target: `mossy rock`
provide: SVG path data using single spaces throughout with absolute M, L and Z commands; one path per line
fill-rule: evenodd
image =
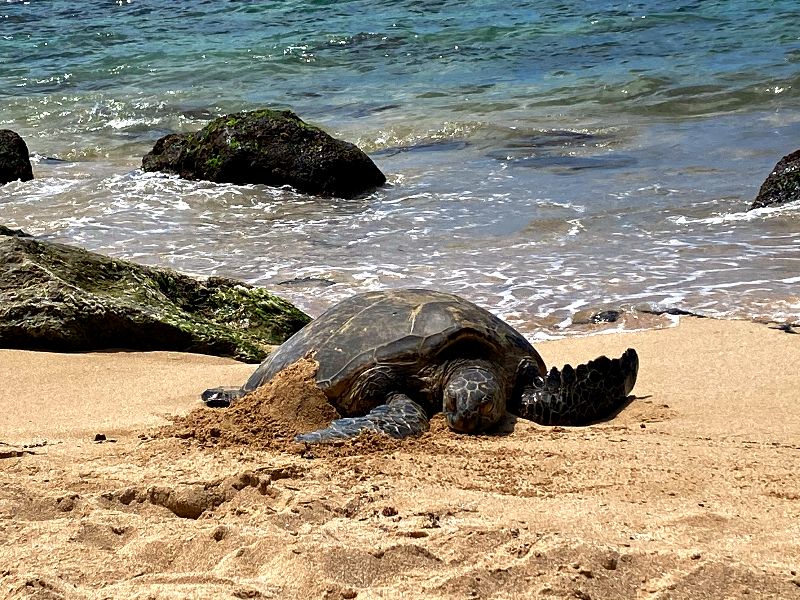
M 777 205 L 800 199 L 800 149 L 786 156 L 779 161 L 763 183 L 756 198 L 750 206 L 750 210 L 773 205 Z
M 111 349 L 184 351 L 230 357 L 249 362 L 260 362 L 276 344 L 280 344 L 309 321 L 309 317 L 288 302 L 262 289 L 231 279 L 214 277 L 201 281 L 168 269 L 144 266 L 66 245 L 39 240 L 2 227 L 0 231 L 0 347 L 72 352 Z
M 217 118 L 198 132 L 168 135 L 158 140 L 152 151 L 142 159 L 143 171 L 161 171 L 176 174 L 186 179 L 242 184 L 289 185 L 301 192 L 314 195 L 350 198 L 367 192 L 385 183 L 386 178 L 368 156 L 352 143 L 336 139 L 317 127 L 309 125 L 292 112 L 264 109 L 255 111 L 234 113 Z
M 33 179 L 33 173 L 27 146 L 22 137 L 12 130 L 4 129 L 0 129 L 0 186 L 15 180 L 28 181 Z

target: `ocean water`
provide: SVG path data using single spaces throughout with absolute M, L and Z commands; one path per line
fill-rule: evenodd
M 591 2 L 539 1 L 363 0 L 258 2 L 241 0 L 125 0 L 84 3 L 62 0 L 0 2 L 0 127 L 18 130 L 34 155 L 35 181 L 0 187 L 0 223 L 109 254 L 201 275 L 225 275 L 268 286 L 314 315 L 355 291 L 400 286 L 428 286 L 460 293 L 502 315 L 532 337 L 576 333 L 575 315 L 598 309 L 677 308 L 711 316 L 800 323 L 800 203 L 746 212 L 761 183 L 780 157 L 800 147 L 800 4 L 793 0 Z M 165 133 L 198 129 L 218 114 L 262 107 L 292 108 L 304 119 L 362 147 L 388 176 L 389 185 L 357 200 L 316 199 L 284 189 L 191 182 L 139 171 L 141 158 Z

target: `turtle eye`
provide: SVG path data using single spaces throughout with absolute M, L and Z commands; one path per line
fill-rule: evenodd
M 495 413 L 494 398 L 483 398 L 478 408 L 479 412 L 485 416 L 491 416 Z

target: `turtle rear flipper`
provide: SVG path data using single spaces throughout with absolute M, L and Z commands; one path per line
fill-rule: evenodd
M 554 366 L 545 377 L 536 376 L 523 390 L 517 413 L 520 417 L 531 420 L 543 425 L 584 425 L 611 416 L 626 405 L 628 395 L 635 385 L 639 364 L 637 352 L 629 347 L 618 360 L 602 356 L 576 368 L 566 365 L 560 373 Z
M 333 421 L 325 428 L 295 436 L 295 441 L 310 443 L 324 443 L 357 437 L 362 431 L 378 431 L 397 439 L 421 434 L 429 429 L 429 420 L 423 408 L 405 395 L 397 393 L 392 395 L 387 402 L 374 408 L 366 416 L 344 418 Z
M 230 406 L 232 402 L 243 395 L 241 388 L 237 387 L 219 387 L 207 389 L 203 392 L 201 396 L 202 401 L 209 407 L 214 408 L 224 408 Z

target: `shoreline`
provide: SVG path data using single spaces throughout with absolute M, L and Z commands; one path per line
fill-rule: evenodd
M 5 410 L 0 415 L 1 442 L 23 443 L 54 435 L 74 439 L 102 429 L 115 435 L 128 435 L 135 430 L 166 424 L 170 415 L 181 415 L 203 406 L 199 399 L 201 392 L 209 387 L 241 385 L 259 365 L 208 355 L 166 351 L 140 351 L 114 350 L 78 353 L 64 353 L 32 350 L 0 349 L 0 380 L 7 382 L 4 399 L 8 406 L 25 406 L 24 410 Z M 703 358 L 693 365 L 696 377 L 702 373 L 714 394 L 704 404 L 707 409 L 716 399 L 723 400 L 724 384 L 717 381 L 714 376 L 739 360 L 754 377 L 726 382 L 753 397 L 791 382 L 793 376 L 800 384 L 800 375 L 774 368 L 781 352 L 800 355 L 800 348 L 791 334 L 769 322 L 736 319 L 730 320 L 685 315 L 671 318 L 671 323 L 638 329 L 618 329 L 602 324 L 595 329 L 568 336 L 533 341 L 548 366 L 576 365 L 601 355 L 618 356 L 629 346 L 637 348 L 642 366 L 632 396 L 653 395 L 641 387 L 652 386 L 660 393 L 687 399 L 697 392 L 683 382 L 691 375 L 681 357 L 686 350 Z M 740 343 L 738 337 L 748 340 L 770 339 L 771 345 Z M 662 353 L 661 343 L 681 349 L 681 353 Z M 800 429 L 800 419 L 788 414 L 790 421 Z M 794 364 L 790 358 L 782 358 L 784 365 Z M 669 388 L 669 377 L 674 377 L 674 388 Z M 755 377 L 769 372 L 770 378 Z
M 385 446 L 344 446 L 310 459 L 297 453 L 260 450 L 246 446 L 203 447 L 192 440 L 159 436 L 158 426 L 198 406 L 197 393 L 209 385 L 238 385 L 255 366 L 207 356 L 172 353 L 99 353 L 72 355 L 0 350 L 0 380 L 4 380 L 0 440 L 0 594 L 14 599 L 47 593 L 50 598 L 219 597 L 377 598 L 550 597 L 792 597 L 800 586 L 800 490 L 794 470 L 800 455 L 800 415 L 796 409 L 800 347 L 795 337 L 754 322 L 683 318 L 675 328 L 569 338 L 535 344 L 548 365 L 582 362 L 603 352 L 613 356 L 631 345 L 639 352 L 641 365 L 633 402 L 613 419 L 587 427 L 543 427 L 520 420 L 500 435 L 459 436 L 438 425 L 420 438 Z M 107 435 L 106 442 L 94 442 L 97 432 Z
M 68 353 L 0 348 L 0 380 L 8 382 L 5 394 L 9 407 L 18 402 L 26 411 L 4 411 L 0 416 L 1 442 L 11 439 L 19 443 L 27 436 L 31 441 L 40 438 L 37 430 L 76 439 L 95 429 L 125 435 L 136 429 L 166 424 L 169 415 L 181 415 L 203 406 L 199 401 L 200 392 L 210 387 L 241 385 L 258 365 L 210 355 L 168 351 L 142 351 L 114 350 Z M 632 329 L 620 328 L 604 323 L 589 326 L 572 335 L 532 340 L 548 367 L 585 362 L 603 353 L 615 358 L 627 348 L 643 342 L 653 351 L 653 336 L 661 334 L 661 338 L 680 347 L 685 336 L 694 338 L 693 351 L 702 346 L 705 357 L 714 354 L 705 331 L 712 331 L 715 340 L 723 340 L 730 345 L 726 355 L 728 361 L 736 344 L 730 340 L 739 334 L 755 338 L 775 335 L 779 346 L 792 352 L 792 340 L 779 337 L 788 333 L 775 322 L 738 319 L 719 319 L 694 315 L 671 316 L 659 323 L 656 319 L 668 315 L 649 315 L 655 317 L 648 326 Z M 661 379 L 655 385 L 665 386 L 665 373 L 675 373 L 676 390 L 680 390 L 680 375 L 672 364 L 678 357 L 655 360 L 645 352 L 638 382 L 632 393 L 638 398 L 643 381 L 647 383 L 653 370 Z M 102 401 L 101 410 L 93 416 L 93 405 Z M 703 371 L 713 376 L 713 363 Z M 770 352 L 762 348 L 754 348 L 753 352 Z
M 796 231 L 797 207 L 792 204 L 755 212 L 747 210 L 764 178 L 787 151 L 798 125 L 794 115 L 783 124 L 774 114 L 755 109 L 735 118 L 725 114 L 690 120 L 680 126 L 654 118 L 635 131 L 607 131 L 599 126 L 580 132 L 557 120 L 541 127 L 528 123 L 513 129 L 486 116 L 483 132 L 457 130 L 446 134 L 443 148 L 429 146 L 381 158 L 380 166 L 393 182 L 359 202 L 319 202 L 287 189 L 221 185 L 151 176 L 101 161 L 42 164 L 34 182 L 7 187 L 6 223 L 112 256 L 200 275 L 222 275 L 270 287 L 313 315 L 353 293 L 377 287 L 441 287 L 503 312 L 508 321 L 527 321 L 532 309 L 549 325 L 566 322 L 585 306 L 617 309 L 642 302 L 679 307 L 718 318 L 764 317 L 796 323 L 800 315 L 793 283 L 796 273 L 787 250 Z M 556 134 L 568 134 L 562 149 L 539 166 L 535 149 Z M 612 162 L 602 168 L 559 171 L 559 161 L 574 158 Z M 334 282 L 332 288 L 280 284 L 303 277 Z M 666 159 L 659 140 L 674 135 L 675 153 Z M 626 167 L 613 161 L 616 155 L 635 157 L 638 163 Z M 607 137 L 613 152 L 595 145 Z M 502 179 L 486 178 L 498 169 L 505 174 Z M 737 148 L 737 154 L 720 154 L 722 148 Z M 77 210 L 81 220 L 63 217 Z M 779 135 L 762 137 L 775 127 Z

